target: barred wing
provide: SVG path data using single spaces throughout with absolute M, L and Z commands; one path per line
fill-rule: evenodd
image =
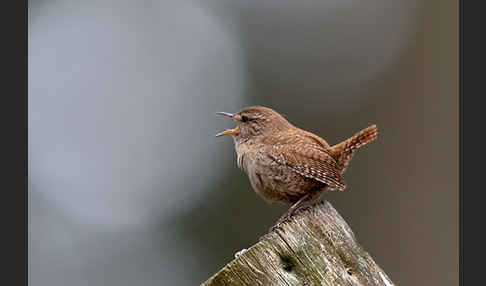
M 336 161 L 327 151 L 312 144 L 306 145 L 308 144 L 290 145 L 287 144 L 283 145 L 276 145 L 267 147 L 266 154 L 273 160 L 278 163 L 288 167 L 302 176 L 313 179 L 326 184 L 330 189 L 339 190 L 345 190 L 346 185 L 341 176 L 340 170 Z

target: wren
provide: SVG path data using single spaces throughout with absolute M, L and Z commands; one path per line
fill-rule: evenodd
M 281 115 L 272 109 L 261 106 L 250 106 L 234 114 L 223 112 L 216 113 L 232 118 L 238 125 L 233 129 L 229 129 L 215 135 L 220 136 L 231 134 L 234 140 L 237 157 L 237 164 L 248 176 L 252 188 L 268 203 L 277 202 L 291 205 L 287 212 L 279 218 L 274 226 L 268 230 L 271 231 L 293 215 L 295 211 L 305 204 L 317 201 L 326 190 L 345 190 L 346 184 L 343 179 L 343 174 L 356 150 L 366 144 L 376 139 L 378 134 L 376 125 L 371 125 L 347 139 L 335 145 L 331 146 L 323 139 L 316 135 L 296 127 L 290 123 Z

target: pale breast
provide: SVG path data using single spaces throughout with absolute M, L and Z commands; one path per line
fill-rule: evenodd
M 248 151 L 244 150 L 246 151 L 237 152 L 237 161 L 238 167 L 242 169 L 248 176 L 250 183 L 252 187 L 257 193 L 261 195 L 261 193 L 264 187 L 261 175 L 258 171 L 257 160 L 258 162 L 258 153 Z

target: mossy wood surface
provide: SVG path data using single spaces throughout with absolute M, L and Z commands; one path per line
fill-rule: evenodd
M 382 269 L 376 264 L 372 258 L 357 242 L 351 229 L 328 201 L 315 204 L 295 214 L 290 221 L 284 223 L 278 228 L 265 236 L 257 243 L 244 252 L 201 285 L 209 286 L 230 285 L 381 285 L 394 285 Z

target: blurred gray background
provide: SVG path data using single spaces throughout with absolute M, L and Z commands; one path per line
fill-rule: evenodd
M 378 140 L 360 150 L 346 171 L 347 191 L 325 195 L 350 225 L 362 245 L 397 285 L 458 285 L 458 2 L 450 0 L 230 1 L 215 0 L 199 1 L 30 0 L 29 5 L 28 61 L 29 185 L 29 284 L 34 286 L 81 285 L 196 285 L 204 281 L 232 259 L 235 252 L 252 245 L 285 210 L 286 206 L 265 204 L 252 190 L 245 174 L 237 168 L 233 143 L 230 137 L 214 138 L 214 134 L 235 124 L 229 120 L 215 115 L 216 111 L 235 112 L 246 106 L 259 104 L 274 108 L 296 125 L 324 137 L 332 145 L 375 122 L 381 131 Z

